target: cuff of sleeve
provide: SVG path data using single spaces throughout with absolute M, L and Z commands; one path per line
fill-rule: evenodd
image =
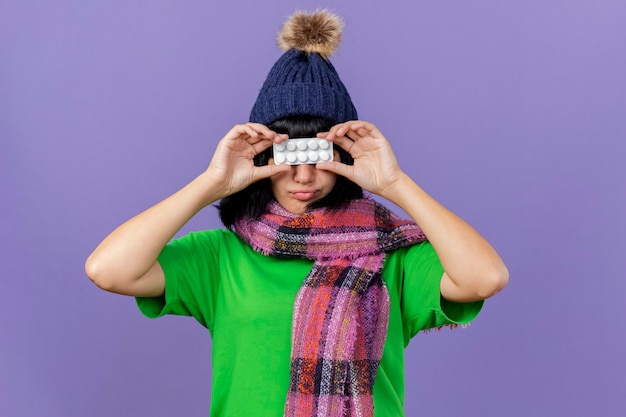
M 167 306 L 165 295 L 158 297 L 135 297 L 137 305 L 139 309 L 142 314 L 149 318 L 157 318 L 167 314 L 166 308 Z
M 449 301 L 442 298 L 440 300 L 440 308 L 424 311 L 411 319 L 412 325 L 409 337 L 407 341 L 421 331 L 427 331 L 433 329 L 440 329 L 446 326 L 453 328 L 467 324 L 476 318 L 484 304 L 483 300 L 465 303 L 458 303 Z
M 437 321 L 439 325 L 435 327 L 440 327 L 448 325 L 453 326 L 467 324 L 476 318 L 480 312 L 484 304 L 484 300 L 474 301 L 475 302 L 460 303 L 448 301 L 442 297 L 440 302 L 441 304 L 441 309 L 438 313 L 440 316 Z
M 177 294 L 176 281 L 173 272 L 169 271 L 168 264 L 169 263 L 161 261 L 165 253 L 161 253 L 159 260 L 165 276 L 165 288 L 163 296 L 153 297 L 135 297 L 137 305 L 142 314 L 149 318 L 157 318 L 172 312 L 172 307 L 176 304 Z

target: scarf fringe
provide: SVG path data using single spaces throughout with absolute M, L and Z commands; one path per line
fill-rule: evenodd
M 434 331 L 440 331 L 445 328 L 452 330 L 461 328 L 462 330 L 467 328 L 471 326 L 471 322 L 467 322 L 469 323 L 461 323 L 463 324 L 453 323 L 444 325 L 436 327 L 429 329 L 422 330 L 420 333 L 426 334 L 430 333 Z

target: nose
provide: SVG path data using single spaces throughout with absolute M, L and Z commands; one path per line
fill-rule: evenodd
M 312 182 L 315 178 L 315 171 L 316 169 L 314 165 L 310 164 L 304 164 L 300 165 L 297 165 L 292 168 L 295 170 L 294 175 L 294 181 L 300 183 L 308 183 Z

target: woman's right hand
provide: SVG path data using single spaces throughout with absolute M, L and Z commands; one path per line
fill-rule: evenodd
M 256 123 L 247 123 L 234 126 L 220 141 L 209 165 L 204 174 L 210 178 L 215 187 L 214 191 L 220 199 L 245 188 L 249 185 L 259 180 L 290 169 L 288 165 L 277 165 L 255 166 L 253 160 L 256 155 L 267 149 L 275 143 L 280 143 L 288 139 L 287 135 L 274 132 L 264 125 Z
M 85 266 L 87 274 L 97 286 L 109 291 L 134 296 L 158 296 L 163 294 L 165 287 L 164 274 L 157 260 L 162 249 L 187 221 L 205 206 L 242 189 L 254 182 L 291 168 L 286 165 L 271 165 L 260 167 L 254 166 L 253 157 L 268 148 L 274 143 L 279 143 L 287 139 L 287 135 L 280 135 L 261 124 L 248 123 L 234 126 L 219 143 L 208 168 L 200 175 L 184 187 L 169 197 L 132 218 L 117 228 L 103 240 L 89 257 Z

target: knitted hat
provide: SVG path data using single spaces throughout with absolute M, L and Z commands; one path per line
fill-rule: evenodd
M 323 117 L 338 123 L 359 118 L 348 92 L 328 58 L 334 51 L 341 41 L 342 20 L 337 16 L 323 10 L 308 14 L 299 11 L 288 19 L 278 36 L 278 44 L 285 52 L 270 70 L 251 112 L 250 121 L 267 125 L 284 117 L 298 115 L 307 115 Z

